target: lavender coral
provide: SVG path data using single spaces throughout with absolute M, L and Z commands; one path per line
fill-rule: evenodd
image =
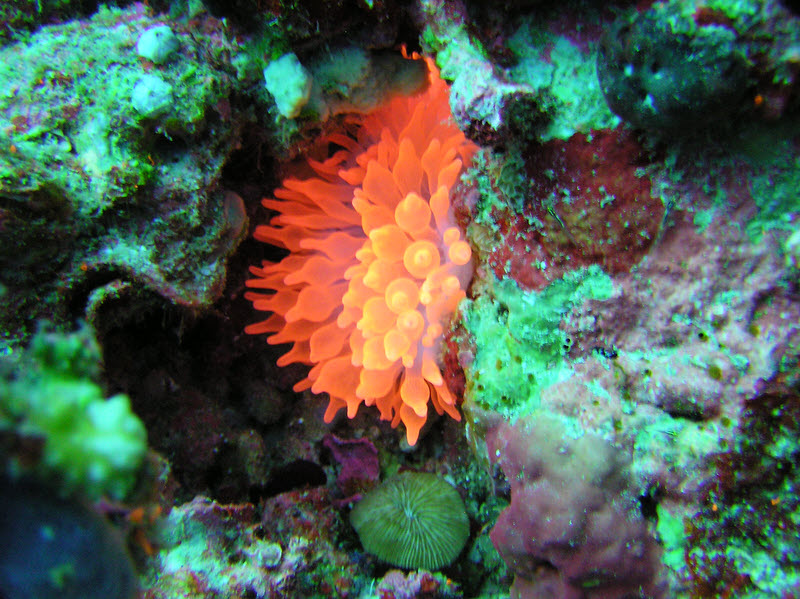
M 610 445 L 597 436 L 585 434 L 578 439 L 567 438 L 566 430 L 555 417 L 539 415 L 535 419 L 521 420 L 512 426 L 504 422 L 489 433 L 487 442 L 491 459 L 500 465 L 511 485 L 511 504 L 501 514 L 491 534 L 493 544 L 516 576 L 510 595 L 516 599 L 606 599 L 661 598 L 664 592 L 659 583 L 660 550 L 643 519 L 634 509 L 634 501 L 626 496 L 625 463 Z

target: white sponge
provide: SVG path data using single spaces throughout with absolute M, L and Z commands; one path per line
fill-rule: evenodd
M 284 117 L 293 118 L 297 116 L 308 101 L 312 87 L 312 79 L 310 74 L 302 65 L 295 54 L 289 53 L 269 63 L 263 72 L 267 91 L 274 97 L 278 110 Z

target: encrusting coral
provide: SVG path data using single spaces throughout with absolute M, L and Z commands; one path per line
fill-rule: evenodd
M 328 423 L 343 406 L 351 419 L 361 404 L 377 406 L 381 419 L 405 425 L 409 444 L 414 445 L 427 416 L 429 399 L 436 411 L 460 419 L 455 400 L 437 366 L 437 355 L 447 322 L 461 300 L 473 273 L 471 251 L 453 217 L 449 194 L 477 148 L 454 126 L 448 100 L 448 88 L 429 59 L 429 86 L 416 96 L 396 98 L 364 118 L 354 136 L 339 132 L 329 133 L 322 141 L 341 148 L 323 161 L 307 160 L 316 175 L 304 180 L 288 178 L 263 205 L 280 213 L 255 231 L 256 239 L 285 248 L 291 253 L 281 261 L 251 268 L 250 287 L 274 293 L 247 292 L 256 310 L 272 312 L 270 317 L 245 329 L 250 334 L 269 333 L 269 344 L 293 343 L 293 348 L 279 359 L 278 365 L 300 362 L 312 366 L 306 378 L 297 383 L 293 389 L 329 394 L 330 402 L 324 418 Z

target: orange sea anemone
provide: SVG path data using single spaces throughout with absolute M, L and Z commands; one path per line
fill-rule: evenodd
M 273 313 L 265 320 L 245 328 L 251 334 L 269 333 L 269 344 L 293 343 L 292 349 L 278 360 L 279 365 L 300 362 L 311 366 L 310 373 L 293 388 L 330 395 L 325 421 L 329 423 L 340 408 L 347 407 L 347 415 L 353 419 L 361 403 L 378 408 L 382 419 L 405 424 L 408 443 L 414 445 L 427 416 L 429 399 L 436 411 L 460 419 L 455 399 L 444 381 L 437 362 L 444 332 L 473 274 L 471 251 L 453 217 L 449 194 L 476 148 L 453 123 L 448 101 L 448 88 L 429 59 L 429 86 L 414 97 L 396 98 L 363 119 L 353 136 L 340 132 L 326 135 L 322 142 L 340 148 L 324 161 L 307 160 L 316 175 L 304 180 L 289 177 L 275 193 L 275 199 L 264 199 L 262 205 L 279 213 L 255 231 L 255 239 L 287 249 L 290 253 L 278 263 L 264 261 L 261 267 L 252 267 L 248 287 L 272 292 L 247 292 L 256 310 Z

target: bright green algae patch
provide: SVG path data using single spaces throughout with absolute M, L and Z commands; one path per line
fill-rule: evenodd
M 7 431 L 20 437 L 42 442 L 41 457 L 33 469 L 36 474 L 59 482 L 64 492 L 79 491 L 94 499 L 104 495 L 122 500 L 132 489 L 146 452 L 147 433 L 142 422 L 132 413 L 128 397 L 121 394 L 106 399 L 102 389 L 93 381 L 99 375 L 100 351 L 87 329 L 71 334 L 39 333 L 34 337 L 28 350 L 17 360 L 7 355 L 0 363 L 0 432 Z M 12 458 L 9 462 L 12 473 L 27 473 L 30 466 Z
M 597 265 L 572 271 L 539 292 L 521 290 L 511 278 L 493 282 L 491 294 L 484 294 L 464 305 L 464 325 L 475 342 L 475 355 L 471 365 L 466 368 L 467 384 L 466 397 L 480 408 L 494 411 L 515 418 L 531 412 L 539 406 L 541 390 L 570 376 L 572 371 L 565 358 L 572 342 L 560 326 L 573 307 L 588 299 L 605 300 L 612 294 L 612 280 Z

